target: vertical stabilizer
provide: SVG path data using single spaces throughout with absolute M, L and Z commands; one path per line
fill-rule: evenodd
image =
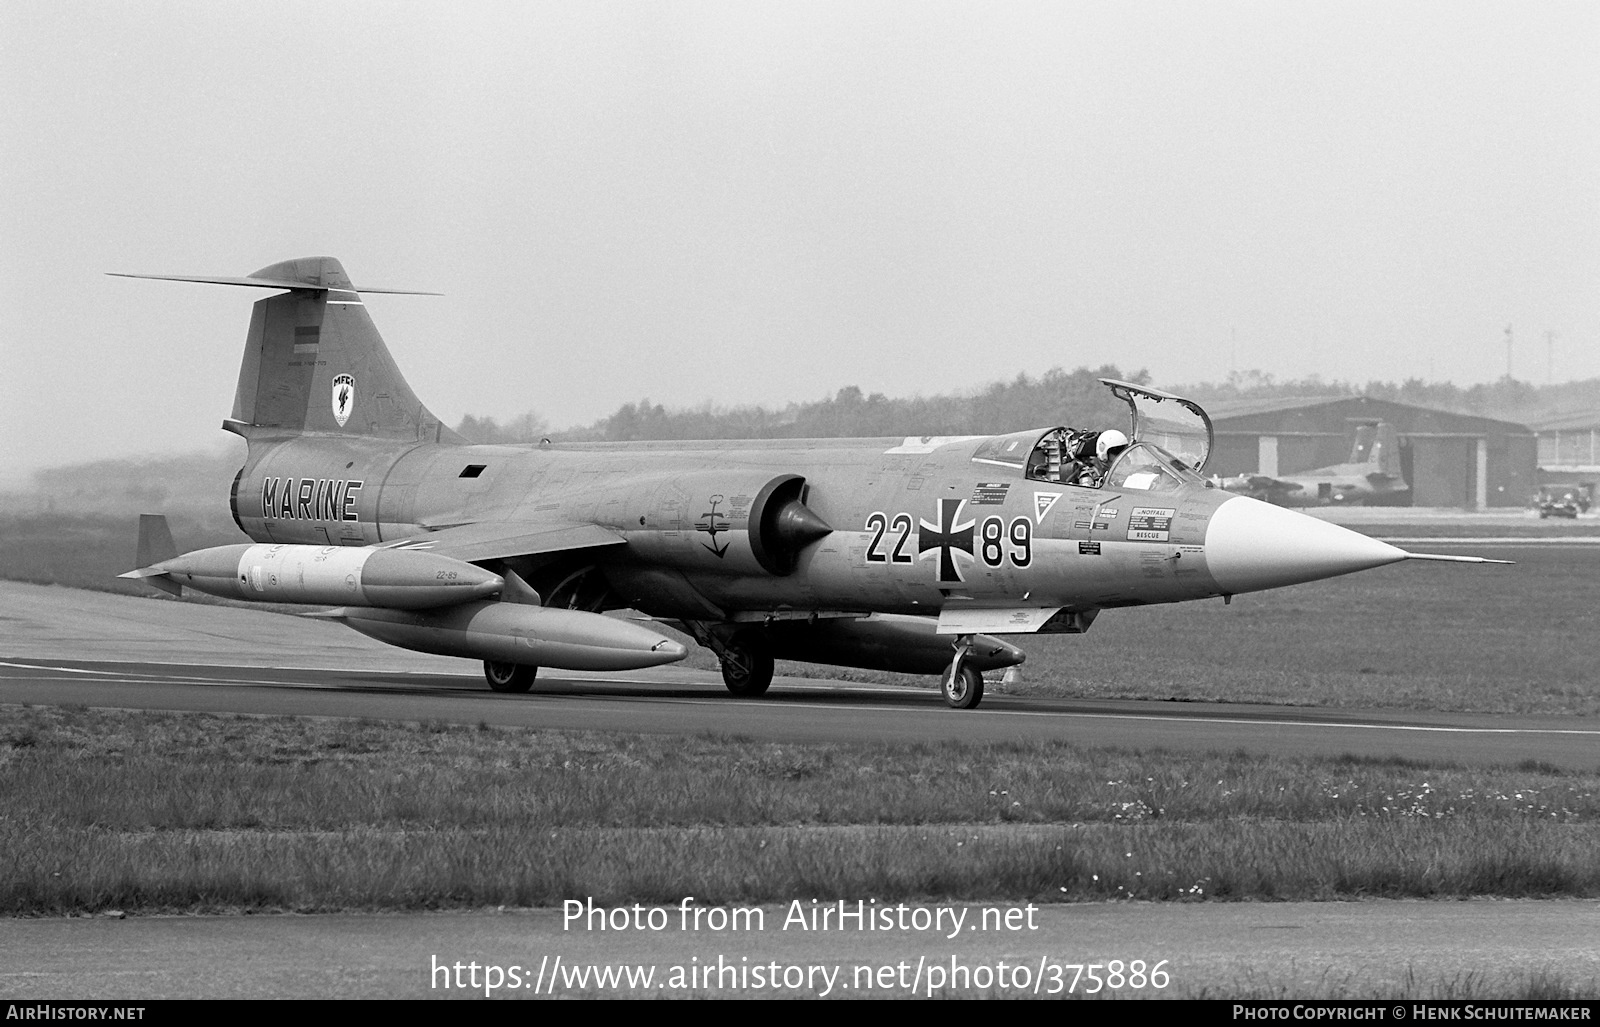
M 365 304 L 337 259 L 313 256 L 267 266 L 248 277 L 256 281 L 274 281 L 292 290 L 255 303 L 231 419 L 242 425 L 293 432 L 312 432 L 431 442 L 463 442 L 422 404 L 404 379 L 367 312 Z M 304 282 L 307 288 L 293 288 L 291 284 Z
M 1374 451 L 1377 440 L 1378 423 L 1366 423 L 1356 426 L 1353 444 L 1348 463 L 1354 465 L 1367 465 L 1375 455 Z
M 231 285 L 287 291 L 255 304 L 230 422 L 224 426 L 245 436 L 280 433 L 323 433 L 407 441 L 465 444 L 466 440 L 445 426 L 416 397 L 395 364 L 365 308 L 361 293 L 399 293 L 405 290 L 354 287 L 337 259 L 311 256 L 271 265 L 248 276 L 113 274 L 120 277 Z
M 1399 442 L 1395 428 L 1387 421 L 1358 425 L 1349 464 L 1359 466 L 1366 472 L 1376 473 L 1397 479 L 1401 477 Z
M 1378 471 L 1391 478 L 1404 483 L 1402 471 L 1400 447 L 1397 432 L 1393 425 L 1381 421 L 1377 426 L 1373 452 L 1370 457 L 1377 466 Z

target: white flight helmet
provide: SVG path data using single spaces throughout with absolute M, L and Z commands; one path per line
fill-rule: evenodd
M 1099 460 L 1107 461 L 1129 445 L 1129 439 L 1125 434 L 1118 430 L 1113 429 L 1102 432 L 1099 436 L 1096 445 L 1096 453 Z

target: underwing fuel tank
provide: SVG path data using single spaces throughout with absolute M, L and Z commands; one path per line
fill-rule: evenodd
M 279 603 L 384 607 L 408 610 L 429 609 L 482 599 L 501 592 L 505 584 L 501 576 L 460 560 L 425 552 L 354 547 L 258 544 L 221 546 L 180 555 L 122 576 L 144 578 L 161 588 L 160 579 L 226 598 Z
M 327 614 L 361 633 L 396 646 L 434 654 L 523 664 L 565 670 L 615 671 L 647 668 L 678 661 L 686 656 L 686 647 L 642 625 L 590 612 L 517 603 L 480 601 L 439 610 L 417 611 L 348 608 Z

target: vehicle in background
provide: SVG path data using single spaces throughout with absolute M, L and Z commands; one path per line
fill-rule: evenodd
M 1587 513 L 1592 503 L 1594 485 L 1590 483 L 1573 484 L 1549 484 L 1541 486 L 1533 504 L 1541 519 L 1556 517 L 1576 519 L 1580 512 Z

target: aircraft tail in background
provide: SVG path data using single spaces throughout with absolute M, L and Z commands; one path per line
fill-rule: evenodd
M 1274 476 L 1251 473 L 1213 480 L 1222 488 L 1279 505 L 1292 507 L 1364 504 L 1378 502 L 1391 505 L 1410 491 L 1402 471 L 1399 441 L 1396 429 L 1385 421 L 1362 423 L 1357 426 L 1348 463 L 1293 474 Z
M 1394 427 L 1386 421 L 1374 422 L 1357 426 L 1349 464 L 1363 466 L 1371 473 L 1376 473 L 1392 479 L 1399 479 L 1401 475 L 1398 438 Z

